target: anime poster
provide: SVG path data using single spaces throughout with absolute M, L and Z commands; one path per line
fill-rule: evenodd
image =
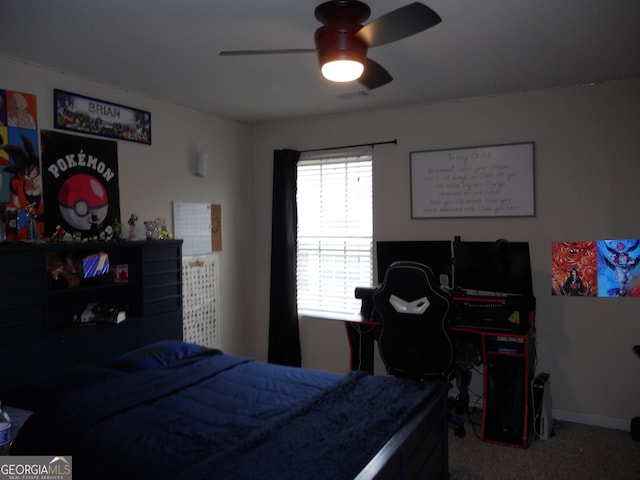
M 563 296 L 596 296 L 598 291 L 597 258 L 597 249 L 596 242 L 590 241 L 576 241 L 572 242 L 552 242 L 552 295 Z
M 598 240 L 597 245 L 598 269 L 598 296 L 605 297 L 619 297 L 623 296 L 636 297 L 640 296 L 640 279 L 638 279 L 640 258 L 640 239 L 620 239 L 616 240 Z
M 40 170 L 39 149 L 37 130 L 37 118 L 36 95 L 9 90 L 0 90 L 0 212 L 3 216 L 7 240 L 36 240 L 42 237 L 44 229 L 44 208 Z
M 9 127 L 37 130 L 37 121 L 36 96 L 32 94 L 8 90 L 3 91 L 3 103 L 6 109 L 6 117 L 0 114 L 0 119 L 6 118 L 6 125 Z
M 80 236 L 85 239 L 101 239 L 108 237 L 114 226 L 120 222 L 119 187 L 117 145 L 117 141 L 97 139 L 43 130 L 41 134 L 44 196 L 46 206 L 45 230 L 46 236 L 56 239 L 63 235 Z

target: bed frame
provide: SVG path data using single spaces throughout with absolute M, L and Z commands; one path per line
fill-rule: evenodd
M 364 480 L 373 479 L 380 480 L 403 479 L 448 479 L 448 424 L 447 393 L 445 388 L 445 393 L 426 406 L 396 434 L 391 438 L 354 480 Z M 434 431 L 433 425 L 438 425 L 439 429 Z
M 101 241 L 58 243 L 0 243 L 0 399 L 9 391 L 24 382 L 69 366 L 103 362 L 116 355 L 159 340 L 182 338 L 182 240 L 164 240 L 160 241 Z M 80 282 L 79 275 L 66 272 L 62 259 L 82 258 L 100 252 L 107 253 L 111 265 L 123 264 L 128 266 L 128 281 L 115 283 L 110 276 L 103 281 L 98 277 L 87 279 L 74 288 L 66 288 L 68 281 L 54 280 L 56 276 L 47 272 L 62 270 L 67 276 L 60 275 L 61 279 L 74 277 Z M 68 326 L 74 316 L 79 316 L 90 302 L 106 303 L 129 308 L 127 321 L 117 325 Z M 60 264 L 53 264 L 52 259 L 58 259 Z

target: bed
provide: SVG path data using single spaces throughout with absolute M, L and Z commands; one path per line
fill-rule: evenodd
M 448 478 L 447 382 L 418 383 L 354 372 L 343 376 L 314 370 L 268 364 L 188 343 L 172 340 L 150 344 L 96 365 L 77 365 L 21 386 L 7 396 L 6 403 L 33 412 L 21 428 L 12 447 L 11 455 L 71 455 L 76 479 L 168 479 L 291 479 Z

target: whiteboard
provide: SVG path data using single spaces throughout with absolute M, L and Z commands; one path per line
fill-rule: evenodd
M 411 169 L 411 206 L 412 218 L 489 217 L 535 216 L 534 173 L 534 142 L 525 143 L 415 152 L 410 153 Z
M 201 203 L 173 202 L 174 239 L 183 239 L 183 244 L 182 248 L 183 256 L 205 253 L 210 253 L 212 250 L 212 239 L 211 204 Z

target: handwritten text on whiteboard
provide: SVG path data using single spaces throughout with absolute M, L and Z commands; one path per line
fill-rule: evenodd
M 533 143 L 518 144 L 420 152 L 411 152 L 412 218 L 456 217 L 532 216 L 535 214 L 534 205 L 534 192 Z

